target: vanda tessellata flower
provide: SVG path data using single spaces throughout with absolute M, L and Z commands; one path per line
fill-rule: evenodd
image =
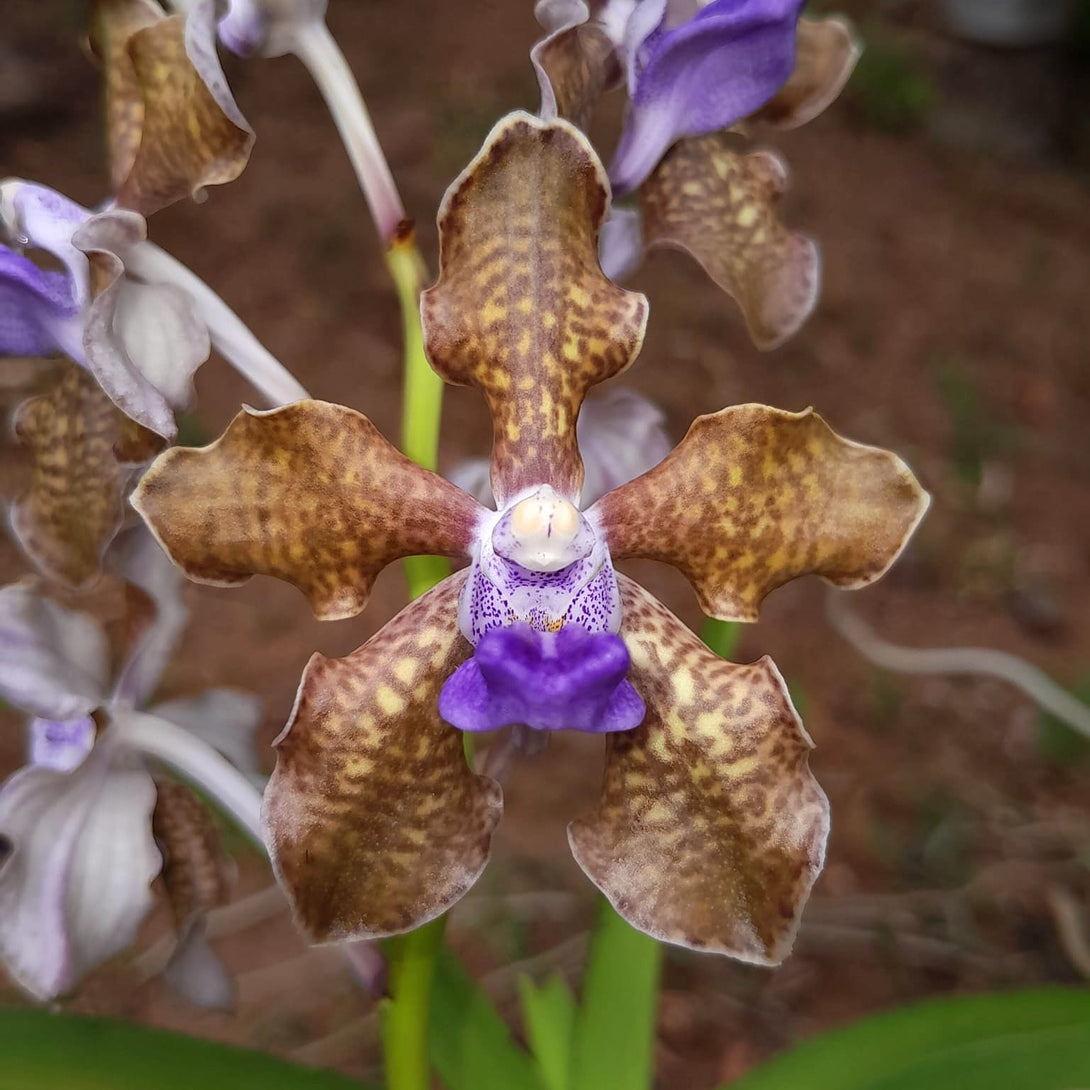
M 203 806 L 184 788 L 155 772 L 156 739 L 181 738 L 189 750 L 214 756 L 214 745 L 245 768 L 254 768 L 249 739 L 261 715 L 258 703 L 250 694 L 220 688 L 146 707 L 185 625 L 185 611 L 178 592 L 179 577 L 142 527 L 115 545 L 111 559 L 127 582 L 126 599 L 139 607 L 125 612 L 130 636 L 123 665 L 113 673 L 108 634 L 90 615 L 61 607 L 26 582 L 0 587 L 0 697 L 28 716 L 29 762 L 0 785 L 0 948 L 0 962 L 24 988 L 39 999 L 52 999 L 71 990 L 80 978 L 130 945 L 153 902 L 152 881 L 160 875 L 176 916 L 178 943 L 166 977 L 194 1001 L 213 1006 L 229 1004 L 232 983 L 203 940 L 203 914 L 225 894 L 217 843 L 202 827 L 211 825 Z
M 614 209 L 602 232 L 602 265 L 608 276 L 621 279 L 641 264 L 646 250 L 664 246 L 689 252 L 742 310 L 755 345 L 772 349 L 795 333 L 813 309 L 820 286 L 820 254 L 812 239 L 783 227 L 776 208 L 788 182 L 787 168 L 780 157 L 764 147 L 746 151 L 745 141 L 754 121 L 778 129 L 796 128 L 820 114 L 840 93 L 861 51 L 850 23 L 841 17 L 799 18 L 800 0 L 608 0 L 591 11 L 582 0 L 540 0 L 534 12 L 548 33 L 530 52 L 542 91 L 541 117 L 564 117 L 585 130 L 602 92 L 621 82 L 627 88 L 628 108 L 609 172 L 614 194 L 633 194 L 635 204 Z
M 764 594 L 798 575 L 815 572 L 838 586 L 861 586 L 890 566 L 925 510 L 927 497 L 897 456 L 839 439 L 818 416 L 746 404 L 698 419 L 680 445 L 657 467 L 579 510 L 583 473 L 574 425 L 588 388 L 626 369 L 642 346 L 647 301 L 605 279 L 597 262 L 597 235 L 609 203 L 606 175 L 585 138 L 567 122 L 514 114 L 499 123 L 476 158 L 449 189 L 440 212 L 440 277 L 421 299 L 426 352 L 445 381 L 480 388 L 492 414 L 494 511 L 403 457 L 357 411 L 313 400 L 266 412 L 243 411 L 212 446 L 163 453 L 145 476 L 133 501 L 176 563 L 197 580 L 231 585 L 255 573 L 274 574 L 303 590 L 320 618 L 350 617 L 363 608 L 378 570 L 397 558 L 424 552 L 466 558 L 470 564 L 416 600 L 353 653 L 337 661 L 314 655 L 305 672 L 264 803 L 269 851 L 303 928 L 316 940 L 374 937 L 409 930 L 442 913 L 467 891 L 484 867 L 502 803 L 498 784 L 466 767 L 460 732 L 517 724 L 539 731 L 574 729 L 606 734 L 606 774 L 600 804 L 569 827 L 570 846 L 581 867 L 629 923 L 663 940 L 770 964 L 785 956 L 823 857 L 828 805 L 807 767 L 809 742 L 771 660 L 736 666 L 717 657 L 644 588 L 614 570 L 614 560 L 643 556 L 674 564 L 690 579 L 706 612 L 724 619 L 753 620 Z

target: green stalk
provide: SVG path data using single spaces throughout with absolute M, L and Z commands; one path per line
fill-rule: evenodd
M 602 897 L 585 964 L 581 1003 L 573 1034 L 569 1090 L 594 1090 L 607 1086 L 633 1090 L 648 1090 L 654 1082 L 653 1051 L 658 994 L 663 954 L 661 944 L 626 924 Z M 741 626 L 708 618 L 701 629 L 702 640 L 720 657 L 729 658 L 737 641 Z
M 399 232 L 387 251 L 387 264 L 396 287 L 403 321 L 404 367 L 404 388 L 401 439 L 401 449 L 405 455 L 421 466 L 434 471 L 438 461 L 438 445 L 443 389 L 442 381 L 430 366 L 425 356 L 420 318 L 419 299 L 426 272 L 424 263 L 415 244 L 412 229 Z M 450 574 L 450 564 L 445 558 L 430 556 L 406 557 L 404 567 L 410 598 L 415 599 Z
M 428 1057 L 428 1020 L 437 954 L 443 945 L 445 915 L 384 944 L 389 966 L 389 997 L 383 1004 L 381 1026 L 387 1090 L 428 1090 L 431 1084 Z M 409 226 L 399 230 L 387 251 L 387 264 L 396 287 L 403 320 L 404 384 L 401 448 L 405 455 L 426 469 L 436 470 L 443 386 L 439 377 L 432 371 L 424 352 L 418 300 L 427 272 Z M 417 598 L 449 574 L 450 563 L 440 556 L 407 557 L 404 567 L 410 598 Z
M 740 624 L 736 622 L 727 622 L 708 617 L 704 620 L 701 630 L 701 637 L 704 643 L 719 657 L 729 660 L 735 650 L 741 631 Z
M 428 1056 L 428 1019 L 437 958 L 444 941 L 446 919 L 445 914 L 415 930 L 387 941 L 385 947 L 389 968 L 388 986 L 389 998 L 384 1001 L 381 1027 L 387 1090 L 427 1090 L 431 1085 Z

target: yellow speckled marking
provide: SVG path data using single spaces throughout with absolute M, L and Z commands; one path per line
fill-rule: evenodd
M 449 189 L 440 212 L 440 277 L 421 299 L 426 351 L 434 368 L 447 382 L 481 388 L 493 418 L 492 487 L 498 503 L 526 487 L 547 483 L 572 500 L 577 496 L 584 476 L 572 425 L 588 388 L 625 369 L 634 359 L 642 342 L 647 310 L 645 297 L 618 288 L 601 273 L 597 257 L 597 233 L 609 203 L 604 171 L 585 138 L 565 121 L 545 123 L 519 112 L 498 123 L 477 157 Z
M 819 258 L 815 245 L 807 237 L 787 231 L 776 218 L 775 209 L 784 188 L 785 167 L 770 151 L 738 152 L 728 133 L 684 138 L 670 150 L 641 188 L 644 234 L 647 246 L 662 245 L 685 250 L 698 260 L 715 282 L 740 305 L 755 344 L 765 349 L 777 346 L 800 327 L 814 306 L 819 282 Z
M 758 405 L 741 405 L 698 418 L 677 448 L 653 470 L 605 495 L 590 511 L 601 521 L 613 558 L 641 556 L 674 564 L 692 581 L 705 612 L 722 619 L 753 621 L 764 596 L 788 580 L 812 572 L 839 586 L 861 586 L 879 577 L 896 558 L 927 507 L 928 497 L 905 464 L 894 453 L 840 439 L 813 411 L 794 414 Z
M 174 560 L 194 580 L 237 585 L 253 574 L 273 575 L 290 582 L 307 595 L 317 616 L 327 620 L 351 616 L 363 609 L 378 571 L 395 559 L 416 554 L 463 555 L 482 507 L 458 488 L 418 466 L 396 451 L 365 416 L 347 408 L 311 399 L 265 413 L 241 412 L 218 441 L 202 449 L 174 448 L 160 456 L 145 475 L 131 500 Z
M 265 793 L 264 822 L 274 866 L 293 903 L 297 921 L 314 941 L 376 937 L 410 930 L 445 911 L 467 891 L 485 867 L 492 832 L 502 811 L 502 794 L 496 782 L 471 772 L 465 762 L 460 733 L 438 718 L 437 701 L 440 686 L 472 650 L 456 628 L 457 599 L 466 575 L 461 571 L 408 606 L 365 644 L 343 660 L 314 655 L 302 679 L 293 719 L 277 744 L 277 766 Z M 392 666 L 414 654 L 425 683 L 411 691 Z
M 789 952 L 804 903 L 822 864 L 828 828 L 828 802 L 808 769 L 809 741 L 792 707 L 780 675 L 767 657 L 748 666 L 728 664 L 713 654 L 661 604 L 631 580 L 618 575 L 624 609 L 622 632 L 632 656 L 631 680 L 647 704 L 647 717 L 636 730 L 609 735 L 601 801 L 595 811 L 571 824 L 568 836 L 577 862 L 629 923 L 663 941 L 729 954 L 753 963 L 776 964 Z M 680 686 L 670 682 L 681 675 L 689 680 Z
M 90 43 L 105 69 L 107 129 L 112 188 L 119 205 L 147 215 L 208 185 L 232 181 L 245 168 L 254 140 L 253 132 L 237 112 L 229 118 L 200 77 L 185 51 L 185 15 L 164 16 L 158 6 L 145 0 L 97 0 L 92 6 Z
M 163 441 L 124 416 L 112 403 L 89 374 L 74 364 L 67 364 L 48 394 L 25 401 L 15 413 L 15 434 L 29 451 L 32 468 L 29 489 L 11 507 L 11 525 L 21 544 L 44 572 L 61 582 L 78 588 L 97 576 L 105 550 L 122 522 L 124 495 L 133 473 L 132 464 L 148 460 L 161 446 Z

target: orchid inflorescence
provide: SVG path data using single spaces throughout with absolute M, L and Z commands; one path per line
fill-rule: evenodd
M 147 0 L 98 0 L 91 43 L 105 66 L 113 197 L 93 212 L 36 183 L 9 181 L 0 188 L 0 348 L 12 355 L 66 354 L 73 363 L 49 394 L 23 404 L 16 426 L 34 461 L 31 491 L 12 510 L 15 534 L 44 574 L 81 588 L 110 565 L 133 585 L 149 584 L 126 567 L 125 496 L 140 476 L 130 501 L 172 562 L 194 581 L 230 586 L 262 573 L 296 585 L 322 620 L 350 618 L 364 609 L 379 571 L 400 558 L 441 555 L 464 563 L 343 659 L 310 659 L 264 795 L 262 829 L 271 860 L 302 928 L 314 941 L 368 939 L 410 931 L 446 912 L 481 875 L 503 804 L 500 783 L 467 763 L 464 735 L 503 730 L 517 747 L 561 729 L 606 735 L 606 770 L 599 804 L 568 827 L 574 858 L 624 919 L 657 939 L 773 965 L 787 953 L 824 855 L 829 807 L 807 764 L 811 742 L 770 659 L 737 666 L 717 656 L 648 591 L 613 567 L 629 557 L 665 561 L 687 577 L 708 617 L 751 622 L 768 592 L 805 573 L 845 588 L 870 584 L 891 566 L 926 510 L 927 496 L 896 455 L 839 438 L 819 416 L 745 404 L 700 417 L 672 450 L 657 410 L 622 390 L 583 403 L 591 388 L 626 371 L 641 350 L 648 300 L 614 283 L 655 244 L 687 248 L 741 307 L 756 344 L 770 348 L 797 330 L 814 304 L 819 278 L 816 247 L 775 218 L 786 170 L 772 152 L 743 150 L 752 124 L 801 125 L 837 96 L 859 51 L 843 19 L 799 20 L 799 0 L 608 0 L 593 12 L 578 0 L 537 5 L 547 35 L 531 51 L 543 94 L 540 112 L 507 115 L 447 192 L 439 213 L 439 279 L 419 297 L 424 353 L 444 382 L 479 388 L 493 420 L 491 461 L 452 473 L 465 489 L 402 455 L 360 411 L 311 399 L 204 284 L 146 239 L 146 214 L 242 170 L 254 139 L 219 69 L 215 40 L 242 56 L 294 52 L 317 74 L 342 129 L 360 124 L 317 2 L 198 1 L 171 17 Z M 32 717 L 33 761 L 0 790 L 0 955 L 35 994 L 52 997 L 129 942 L 148 908 L 147 885 L 163 865 L 150 822 L 157 794 L 147 760 L 171 763 L 256 832 L 243 792 L 251 767 L 236 745 L 231 766 L 182 740 L 167 708 L 144 708 L 181 628 L 175 597 L 150 588 L 156 619 L 110 686 L 103 637 L 90 621 L 21 584 L 0 591 L 0 639 L 14 650 L 0 673 L 0 692 Z M 278 407 L 244 411 L 205 448 L 166 447 L 193 396 L 191 376 L 215 346 Z M 382 239 L 394 254 L 412 240 L 373 134 L 348 142 Z M 111 918 L 80 903 L 98 890 L 85 872 L 103 844 L 95 820 L 135 843 Z M 627 88 L 628 116 L 608 171 L 583 131 L 599 95 L 618 83 Z M 202 737 L 214 720 L 253 722 L 250 704 L 204 701 Z M 177 913 L 184 943 L 199 959 L 202 904 Z M 157 790 L 162 812 L 191 813 L 172 783 Z M 36 265 L 32 250 L 51 252 L 62 271 Z M 160 848 L 180 821 L 159 817 Z M 173 586 L 160 565 L 154 588 Z

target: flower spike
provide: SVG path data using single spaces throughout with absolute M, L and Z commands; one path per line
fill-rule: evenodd
M 928 507 L 929 499 L 903 461 L 892 453 L 839 438 L 813 410 L 795 414 L 759 405 L 742 405 L 697 418 L 678 447 L 656 468 L 604 496 L 588 514 L 605 532 L 612 558 L 641 557 L 672 563 L 692 582 L 705 613 L 723 620 L 756 621 L 759 603 L 773 589 L 798 576 L 814 572 L 838 587 L 860 587 L 880 577 L 894 562 Z
M 440 276 L 421 298 L 426 351 L 432 366 L 447 382 L 481 388 L 493 418 L 492 487 L 499 505 L 522 490 L 547 483 L 565 498 L 577 500 L 584 477 L 576 440 L 575 421 L 588 388 L 624 370 L 634 359 L 642 343 L 647 314 L 645 297 L 618 288 L 602 274 L 597 257 L 597 233 L 608 209 L 609 189 L 601 164 L 583 135 L 565 121 L 542 122 L 522 112 L 504 118 L 492 131 L 480 153 L 448 190 L 440 211 Z
M 740 305 L 755 344 L 766 351 L 775 348 L 799 330 L 816 304 L 820 283 L 820 259 L 816 244 L 804 235 L 786 230 L 776 215 L 776 206 L 786 186 L 786 166 L 769 150 L 740 154 L 728 133 L 683 139 L 670 150 L 641 189 L 644 239 L 647 247 L 664 246 L 683 250 L 695 258 L 718 285 Z
M 222 585 L 240 584 L 254 574 L 274 575 L 296 586 L 308 597 L 317 618 L 331 620 L 353 616 L 365 607 L 376 574 L 394 559 L 417 554 L 465 555 L 482 507 L 461 490 L 401 456 L 364 415 L 334 404 L 310 400 L 265 412 L 244 409 L 218 441 L 202 449 L 173 448 L 157 458 L 131 498 L 173 561 L 194 580 Z
M 105 68 L 108 137 L 113 191 L 120 205 L 147 215 L 187 196 L 198 196 L 204 186 L 232 181 L 246 166 L 255 136 L 232 98 L 215 51 L 215 0 L 196 0 L 186 15 L 166 16 L 152 0 L 97 0 L 92 9 L 91 46 Z
M 636 583 L 618 575 L 625 613 L 622 631 L 631 652 L 633 682 L 647 703 L 647 716 L 636 730 L 609 735 L 602 797 L 597 810 L 569 825 L 569 841 L 577 862 L 628 923 L 662 941 L 730 955 L 756 964 L 775 965 L 789 953 L 803 906 L 822 865 L 829 821 L 827 800 L 807 767 L 811 742 L 791 704 L 782 678 L 768 657 L 745 667 L 725 662 L 706 648 L 676 617 Z
M 277 874 L 293 902 L 297 922 L 314 941 L 378 937 L 410 930 L 443 913 L 471 887 L 487 863 L 491 835 L 502 811 L 502 792 L 492 779 L 472 773 L 466 765 L 460 734 L 440 719 L 436 701 L 443 681 L 471 650 L 452 622 L 466 573 L 457 573 L 411 604 L 370 640 L 343 660 L 314 655 L 303 677 L 292 718 L 277 744 L 277 766 L 266 791 L 264 814 L 267 841 Z

